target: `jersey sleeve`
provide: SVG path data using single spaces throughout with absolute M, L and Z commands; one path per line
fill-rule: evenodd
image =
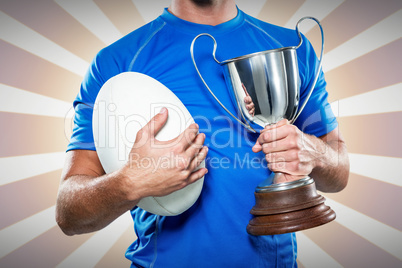
M 328 102 L 328 93 L 325 88 L 327 84 L 325 80 L 324 73 L 321 71 L 313 91 L 305 107 L 295 122 L 295 124 L 299 129 L 305 133 L 319 137 L 328 133 L 335 129 L 338 125 L 336 118 L 332 111 L 330 104 Z M 319 61 L 310 42 L 303 35 L 303 45 L 297 50 L 299 61 L 299 72 L 301 77 L 300 100 L 299 108 L 300 108 L 307 96 L 309 90 L 314 82 L 315 75 L 319 67 Z
M 104 51 L 102 49 L 92 61 L 86 74 L 81 84 L 80 90 L 73 103 L 75 113 L 74 118 L 74 125 L 71 138 L 66 151 L 75 150 L 95 150 L 95 147 L 92 128 L 92 118 L 95 100 L 103 84 L 107 81 L 109 77 L 112 77 L 115 71 L 113 67 L 115 65 L 113 60 L 108 61 Z

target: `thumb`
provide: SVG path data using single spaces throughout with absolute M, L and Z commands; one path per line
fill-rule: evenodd
M 155 137 L 159 131 L 160 131 L 167 121 L 168 117 L 168 112 L 167 108 L 163 107 L 158 114 L 155 115 L 146 125 L 149 132 L 153 137 Z
M 261 151 L 262 150 L 262 146 L 257 140 L 256 142 L 252 148 L 252 151 L 255 153 L 257 153 Z

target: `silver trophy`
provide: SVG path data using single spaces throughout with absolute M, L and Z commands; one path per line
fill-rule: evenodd
M 301 113 L 312 93 L 321 70 L 324 45 L 324 38 L 322 26 L 318 20 L 312 17 L 305 17 L 296 22 L 296 32 L 300 39 L 299 45 L 286 47 L 254 53 L 219 62 L 215 57 L 217 42 L 212 35 L 205 33 L 200 34 L 193 39 L 190 49 L 192 60 L 200 78 L 210 93 L 228 114 L 246 128 L 255 133 L 259 132 L 251 126 L 257 124 L 263 128 L 268 125 L 275 124 L 281 120 L 286 119 L 293 123 Z M 317 194 L 313 178 L 307 177 L 294 181 L 272 184 L 280 173 L 271 173 L 270 177 L 260 183 L 255 191 L 256 203 L 250 213 L 255 216 L 247 226 L 247 231 L 253 235 L 267 235 L 293 232 L 319 226 L 335 219 L 335 212 L 329 207 L 324 204 L 325 198 Z M 213 39 L 214 46 L 212 55 L 215 61 L 223 67 L 228 91 L 233 93 L 239 116 L 233 115 L 215 95 L 203 78 L 194 59 L 194 45 L 197 39 L 202 36 L 207 36 Z M 315 21 L 321 29 L 322 43 L 318 69 L 313 82 L 303 103 L 299 104 L 300 94 L 300 82 L 296 50 L 302 45 L 303 40 L 299 30 L 299 24 L 307 18 Z

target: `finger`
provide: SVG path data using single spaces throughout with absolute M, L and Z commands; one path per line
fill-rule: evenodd
M 296 127 L 292 125 L 286 125 L 279 128 L 274 131 L 269 131 L 259 136 L 259 141 L 262 145 L 262 149 L 265 154 L 283 151 L 293 151 L 293 152 L 297 151 L 299 152 L 305 150 L 305 144 L 304 142 L 306 139 L 303 140 L 303 133 Z
M 168 117 L 168 112 L 167 108 L 163 107 L 160 112 L 153 117 L 147 124 L 144 128 L 148 129 L 148 131 L 154 138 L 157 134 L 163 127 L 167 121 Z
M 257 153 L 261 151 L 262 150 L 262 146 L 257 140 L 256 142 L 252 148 L 252 151 L 255 153 Z
M 263 130 L 265 131 L 261 133 L 257 140 L 260 144 L 262 144 L 277 141 L 284 139 L 287 137 L 292 129 L 291 130 L 291 125 L 285 124 L 275 128 L 267 130 Z
M 309 173 L 302 169 L 299 163 L 297 162 L 280 162 L 276 163 L 270 163 L 267 165 L 270 170 L 274 172 L 278 172 L 285 173 L 291 175 L 302 176 L 306 176 L 309 175 L 305 173 Z
M 267 153 L 265 156 L 265 160 L 266 159 L 268 163 L 273 163 L 288 162 L 295 161 L 299 160 L 297 151 L 293 150 L 289 151 L 283 151 L 271 153 Z
M 244 98 L 244 102 L 247 104 L 249 104 L 253 103 L 252 100 L 253 99 L 249 96 L 247 96 Z
M 254 108 L 254 103 L 250 103 L 252 104 L 247 104 L 246 107 L 247 110 L 250 110 Z
M 192 172 L 188 178 L 188 183 L 191 184 L 197 181 L 207 174 L 208 173 L 208 169 L 206 168 L 202 168 L 196 171 Z
M 286 129 L 282 128 L 283 127 L 287 125 L 289 125 L 289 121 L 286 119 L 282 119 L 276 124 L 271 125 L 267 125 L 262 131 L 261 129 L 260 135 L 255 144 L 252 148 L 253 152 L 258 152 L 262 150 L 262 146 L 264 143 L 271 142 L 282 139 L 284 139 L 287 135 Z
M 288 152 L 288 151 L 296 149 L 296 147 L 291 146 L 291 145 L 288 141 L 288 139 L 282 139 L 282 140 L 270 142 L 263 143 L 261 146 L 262 147 L 261 149 L 264 154 L 278 153 L 281 152 Z
M 203 133 L 199 133 L 192 143 L 191 145 L 186 148 L 186 155 L 191 159 L 193 159 L 200 151 L 203 147 L 203 146 L 205 139 L 205 134 Z
M 242 82 L 242 87 L 247 97 L 248 95 L 249 97 L 249 94 L 244 84 Z
M 281 172 L 279 173 L 286 173 L 289 171 L 286 168 L 286 163 L 282 162 L 278 163 L 268 163 L 267 167 L 272 171 L 277 173 Z
M 150 121 L 138 131 L 135 138 L 135 142 L 133 146 L 138 148 L 142 146 L 148 142 L 153 138 L 156 136 L 156 135 L 162 128 L 165 124 L 167 120 L 168 114 L 168 110 L 164 107 L 163 107 L 160 112 L 150 119 Z
M 206 158 L 208 151 L 208 147 L 204 146 L 194 157 L 191 161 L 188 168 L 191 171 L 195 170 Z
M 199 127 L 196 123 L 192 124 L 176 138 L 177 143 L 178 141 L 178 146 L 180 146 L 185 150 L 189 147 L 194 143 L 196 138 L 198 137 L 197 132 L 198 134 Z

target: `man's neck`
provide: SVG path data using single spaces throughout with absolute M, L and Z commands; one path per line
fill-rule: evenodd
M 200 24 L 212 25 L 213 26 L 223 23 L 232 19 L 237 16 L 237 8 L 234 0 L 213 0 L 207 1 L 185 0 L 172 0 L 171 4 L 168 8 L 169 12 L 182 19 L 188 21 Z

